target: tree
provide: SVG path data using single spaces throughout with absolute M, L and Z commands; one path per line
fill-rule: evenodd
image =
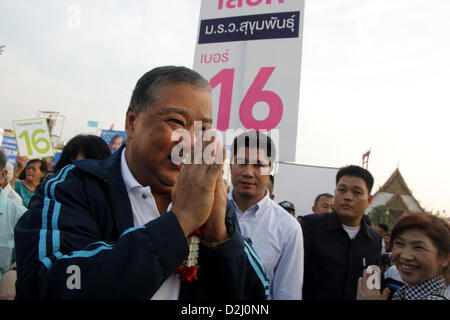
M 388 225 L 390 231 L 391 230 L 392 230 L 393 225 L 395 224 L 396 220 L 388 211 L 385 206 L 381 205 L 372 209 L 368 214 L 371 222 L 373 226 L 377 226 L 382 223 Z

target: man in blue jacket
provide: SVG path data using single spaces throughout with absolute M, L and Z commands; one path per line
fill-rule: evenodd
M 15 229 L 18 279 L 16 285 L 18 299 L 264 299 L 267 294 L 267 276 L 252 248 L 235 227 L 235 213 L 227 209 L 226 189 L 222 177 L 222 163 L 183 164 L 173 160 L 172 151 L 179 142 L 194 150 L 194 143 L 200 144 L 201 150 L 205 149 L 198 132 L 194 133 L 194 121 L 201 121 L 202 130 L 210 129 L 212 121 L 211 98 L 209 82 L 197 73 L 187 68 L 170 66 L 157 68 L 146 73 L 136 84 L 126 116 L 125 128 L 128 142 L 109 159 L 79 161 L 62 169 L 38 188 L 29 210 L 18 223 Z M 201 244 L 188 244 L 187 237 L 198 230 L 201 234 Z M 199 268 L 196 275 L 178 274 L 174 272 L 193 265 Z M 173 138 L 177 130 L 190 133 L 191 138 L 181 142 Z

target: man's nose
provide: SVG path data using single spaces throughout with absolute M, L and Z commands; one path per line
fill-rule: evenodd
M 254 175 L 254 169 L 252 165 L 250 164 L 246 164 L 243 172 L 243 175 L 249 177 L 253 177 Z
M 192 149 L 193 147 L 194 149 L 194 146 L 198 139 L 198 133 L 196 133 L 192 128 L 190 131 L 189 129 L 190 139 L 190 145 L 188 147 Z
M 180 143 L 182 144 L 183 148 L 183 150 L 192 150 L 198 138 L 195 133 L 192 127 L 189 129 L 185 129 L 184 133 L 180 136 L 182 136 L 182 140 L 180 137 Z
M 351 191 L 346 191 L 343 196 L 344 200 L 351 201 L 353 200 L 353 196 Z

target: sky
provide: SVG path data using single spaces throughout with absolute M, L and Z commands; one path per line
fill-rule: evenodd
M 370 149 L 369 168 L 375 179 L 374 192 L 384 183 L 398 167 L 409 187 L 425 210 L 444 212 L 450 217 L 450 153 L 448 132 L 450 101 L 448 87 L 450 72 L 450 0 L 306 0 L 302 49 L 297 163 L 329 167 L 339 167 L 350 164 L 361 165 L 363 153 Z M 56 111 L 66 116 L 62 137 L 67 140 L 77 134 L 90 131 L 86 124 L 90 120 L 99 121 L 99 127 L 107 129 L 114 123 L 114 130 L 123 130 L 126 110 L 137 79 L 148 70 L 161 65 L 183 65 L 192 68 L 197 34 L 201 0 L 104 0 L 100 1 L 54 0 L 0 0 L 0 45 L 6 45 L 0 57 L 0 128 L 12 128 L 12 120 L 34 118 L 38 111 Z

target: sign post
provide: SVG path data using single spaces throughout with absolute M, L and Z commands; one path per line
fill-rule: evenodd
M 267 131 L 277 145 L 279 160 L 284 161 L 295 161 L 297 140 L 301 52 L 303 28 L 304 0 L 203 0 L 201 7 L 198 36 L 194 60 L 194 69 L 210 81 L 213 97 L 213 124 L 218 130 L 243 129 Z M 278 130 L 275 140 L 272 136 L 272 130 Z M 232 141 L 225 141 L 226 146 Z

